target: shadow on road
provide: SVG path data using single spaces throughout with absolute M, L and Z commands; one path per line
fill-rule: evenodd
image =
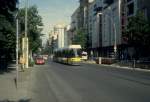
M 3 74 L 7 73 L 11 73 L 13 71 L 17 69 L 8 68 L 5 70 L 0 70 L 0 75 Z
M 21 99 L 17 101 L 5 100 L 0 100 L 0 102 L 31 102 L 31 99 Z
M 16 64 L 12 64 L 12 63 L 7 66 L 8 67 L 2 68 L 0 70 L 0 75 L 3 74 L 7 73 L 11 73 L 12 71 L 16 70 L 15 65 Z

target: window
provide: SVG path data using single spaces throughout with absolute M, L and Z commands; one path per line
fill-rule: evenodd
M 127 7 L 128 13 L 127 11 L 128 16 L 131 15 L 135 14 L 134 13 L 134 2 L 132 3 L 127 6 Z
M 127 2 L 133 1 L 131 0 L 127 0 Z

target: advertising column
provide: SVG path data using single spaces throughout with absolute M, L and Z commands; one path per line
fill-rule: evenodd
M 25 68 L 28 68 L 28 49 L 29 51 L 28 47 L 29 49 L 28 43 L 28 39 L 29 38 L 26 37 L 22 38 L 22 48 L 23 58 L 25 61 Z

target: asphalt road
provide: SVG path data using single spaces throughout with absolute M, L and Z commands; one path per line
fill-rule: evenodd
M 31 102 L 150 102 L 150 72 L 144 72 L 131 70 L 114 68 L 110 67 L 106 67 L 98 65 L 87 64 L 83 64 L 80 66 L 72 66 L 51 62 L 46 63 L 48 64 L 35 66 L 31 73 L 31 78 L 28 91 L 28 94 L 31 99 Z

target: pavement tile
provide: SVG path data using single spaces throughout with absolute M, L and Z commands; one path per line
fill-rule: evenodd
M 15 64 L 13 64 L 9 66 L 9 71 L 11 68 L 11 71 L 1 73 L 0 76 L 0 102 L 30 102 L 27 100 L 29 100 L 27 96 L 28 81 L 30 77 L 30 73 L 32 69 L 32 68 L 27 69 L 23 72 L 20 72 L 19 70 L 18 86 L 16 86 L 16 72 L 15 68 L 16 68 Z

